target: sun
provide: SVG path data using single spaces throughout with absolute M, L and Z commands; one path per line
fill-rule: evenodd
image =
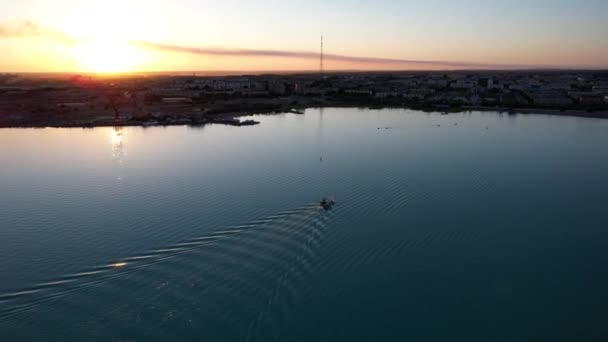
M 146 18 L 139 15 L 140 9 L 135 2 L 120 0 L 75 1 L 73 5 L 62 14 L 61 29 L 74 39 L 77 43 L 69 49 L 74 67 L 83 72 L 102 73 L 118 73 L 140 71 L 150 62 L 151 53 L 142 48 L 129 43 L 133 41 L 143 40 L 156 31 Z
M 97 39 L 83 42 L 75 47 L 75 58 L 80 67 L 84 71 L 98 73 L 116 73 L 137 71 L 145 61 L 146 57 L 144 51 L 126 42 L 112 39 Z

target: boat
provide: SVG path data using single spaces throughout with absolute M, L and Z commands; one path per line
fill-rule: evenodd
M 331 210 L 335 204 L 335 202 L 333 199 L 327 198 L 322 198 L 319 204 L 321 208 L 327 211 Z

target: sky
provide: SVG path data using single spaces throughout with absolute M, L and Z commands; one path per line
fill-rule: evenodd
M 168 0 L 0 0 L 0 72 L 111 72 L 130 71 L 319 70 L 320 35 L 324 36 L 325 70 L 457 69 L 494 68 L 608 68 L 608 0 L 450 0 L 400 1 L 378 0 L 308 0 L 304 1 L 276 0 Z

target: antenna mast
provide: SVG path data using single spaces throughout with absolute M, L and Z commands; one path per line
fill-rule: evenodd
M 323 76 L 324 70 L 324 50 L 323 35 L 321 35 L 320 48 L 320 75 Z

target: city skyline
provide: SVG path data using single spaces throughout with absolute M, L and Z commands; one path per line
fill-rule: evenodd
M 423 4 L 408 0 L 397 4 L 386 1 L 310 1 L 305 4 L 288 1 L 264 1 L 253 4 L 245 1 L 201 2 L 183 0 L 172 3 L 133 1 L 44 1 L 28 0 L 17 3 L 3 0 L 0 4 L 4 10 L 0 15 L 0 46 L 5 53 L 0 59 L 0 72 L 96 72 L 260 70 L 273 71 L 318 70 L 319 37 L 324 34 L 326 42 L 325 69 L 330 70 L 391 70 L 571 68 L 608 69 L 608 30 L 602 16 L 608 9 L 608 3 L 596 0 L 577 1 L 536 1 L 532 3 L 520 1 L 428 1 Z

